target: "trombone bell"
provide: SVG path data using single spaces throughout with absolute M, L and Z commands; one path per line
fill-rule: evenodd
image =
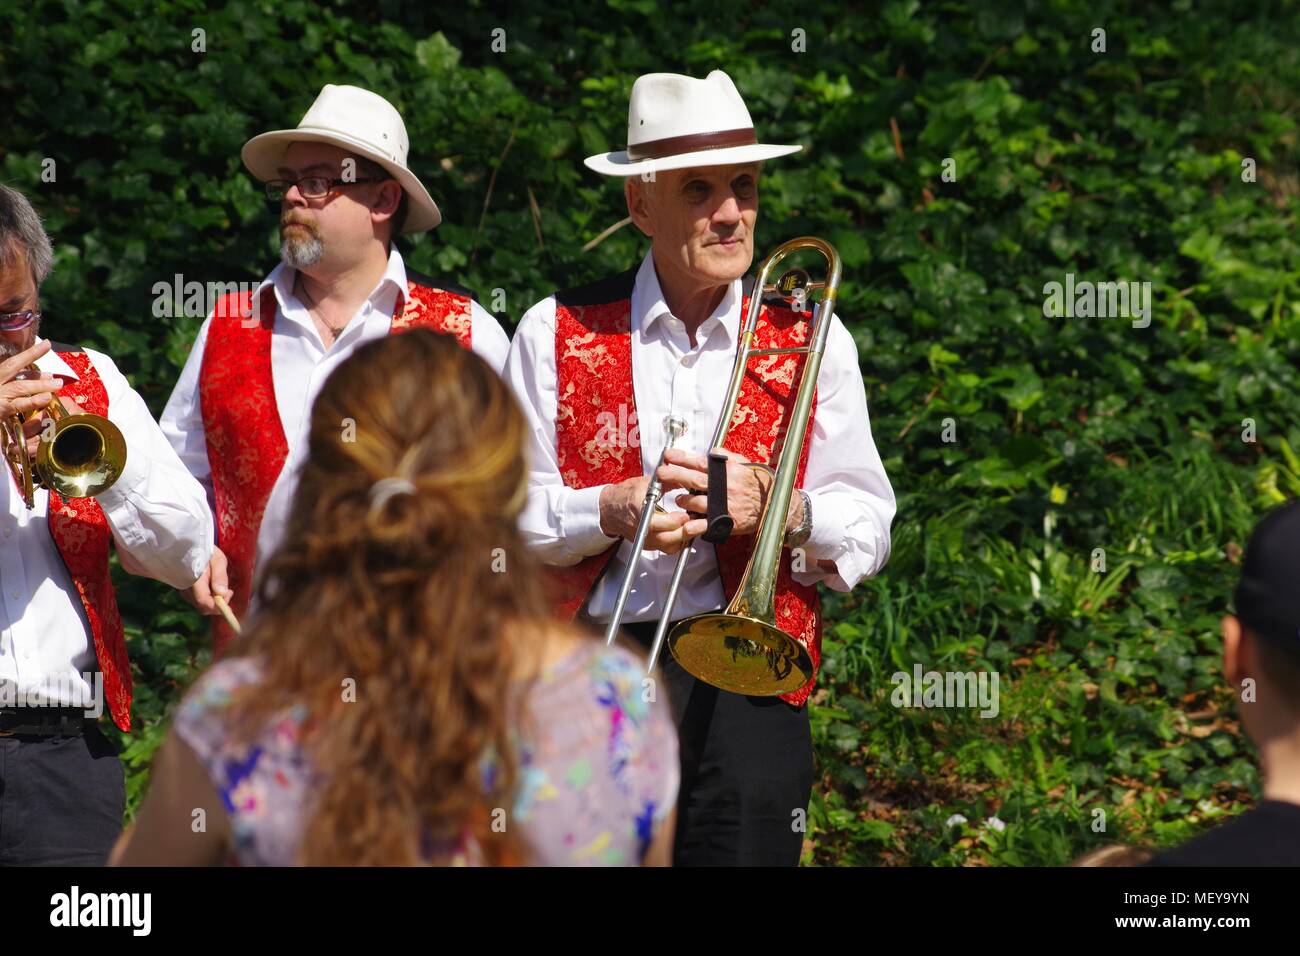
M 796 691 L 813 678 L 813 664 L 808 651 L 797 641 L 778 628 L 760 619 L 731 613 L 707 613 L 679 621 L 668 637 L 670 651 L 684 669 L 699 679 L 727 691 L 750 696 L 773 696 Z

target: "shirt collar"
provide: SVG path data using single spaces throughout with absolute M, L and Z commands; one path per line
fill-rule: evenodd
M 300 309 L 294 296 L 293 289 L 296 277 L 296 270 L 281 261 L 262 282 L 257 291 L 262 294 L 269 287 L 273 288 L 280 313 L 287 316 Z M 388 288 L 394 289 L 397 293 L 399 301 L 404 303 L 407 291 L 407 276 L 402 256 L 392 243 L 385 271 L 368 299 L 373 303 Z
M 42 373 L 62 378 L 68 381 L 76 381 L 80 378 L 76 373 L 57 352 L 52 349 L 38 358 L 34 363 L 37 369 Z M 38 336 L 33 344 L 37 344 L 44 340 Z
M 655 323 L 673 315 L 666 303 L 659 283 L 651 249 L 646 254 L 636 275 L 631 301 L 632 323 L 644 342 L 649 336 Z M 729 285 L 726 292 L 716 308 L 700 327 L 705 337 L 710 337 L 713 324 L 720 328 L 727 344 L 735 341 L 739 327 L 742 296 L 741 279 L 735 279 Z

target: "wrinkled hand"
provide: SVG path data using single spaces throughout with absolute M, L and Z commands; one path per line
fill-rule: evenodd
M 234 595 L 228 584 L 228 565 L 226 556 L 220 549 L 214 546 L 213 553 L 208 567 L 194 584 L 181 591 L 182 596 L 203 614 L 211 616 L 220 613 L 214 599 L 215 595 L 220 594 L 229 603 Z
M 20 375 L 39 358 L 50 350 L 51 344 L 47 341 L 43 341 L 26 350 L 0 362 L 0 418 L 10 418 L 19 413 L 30 415 L 45 407 L 53 398 L 59 387 L 59 381 L 46 373 L 35 379 L 18 379 Z
M 728 459 L 727 474 L 727 494 L 728 512 L 735 523 L 731 534 L 752 535 L 757 532 L 773 479 L 769 473 L 759 468 L 749 467 L 749 460 L 738 453 L 721 449 Z M 660 472 L 666 486 L 685 488 L 691 493 L 680 497 L 677 503 L 688 511 L 707 514 L 708 455 L 671 448 L 666 455 L 666 464 Z M 786 529 L 797 526 L 798 522 L 790 523 L 791 514 L 802 510 L 802 501 L 796 497 L 787 516 Z
M 606 485 L 600 495 L 601 528 L 605 534 L 630 540 L 634 538 L 650 480 L 650 476 L 639 476 L 619 483 Z M 694 519 L 684 511 L 654 513 L 651 519 L 649 530 L 645 543 L 645 550 L 674 554 L 678 552 L 692 540 L 706 530 L 707 522 L 703 519 Z M 660 479 L 662 483 L 664 470 L 667 466 L 660 466 Z M 672 489 L 665 483 L 665 495 Z

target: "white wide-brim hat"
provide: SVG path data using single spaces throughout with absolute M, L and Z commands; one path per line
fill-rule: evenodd
M 804 148 L 800 145 L 759 144 L 748 109 L 730 77 L 722 70 L 714 70 L 703 80 L 667 72 L 640 76 L 631 88 L 626 149 L 586 157 L 585 166 L 604 175 L 624 177 L 690 167 L 749 163 L 791 154 Z
M 403 230 L 405 234 L 419 233 L 436 227 L 441 221 L 440 212 L 426 188 L 407 166 L 409 142 L 402 116 L 386 99 L 370 91 L 354 86 L 326 84 L 296 128 L 268 132 L 253 137 L 242 148 L 241 159 L 254 176 L 263 181 L 280 178 L 279 167 L 285 151 L 292 142 L 319 142 L 334 145 L 378 163 L 398 181 L 408 198 L 408 214 Z

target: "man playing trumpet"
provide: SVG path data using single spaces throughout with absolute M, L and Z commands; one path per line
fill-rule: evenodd
M 666 511 L 654 515 L 623 618 L 632 636 L 649 646 L 680 549 L 697 544 L 687 562 L 672 620 L 724 608 L 748 559 L 772 477 L 746 464 L 774 465 L 804 357 L 795 354 L 753 359 L 725 446 L 731 537 L 717 546 L 696 540 L 706 529 L 707 444 L 724 402 L 750 287 L 742 279 L 751 267 L 762 162 L 802 148 L 758 143 L 748 111 L 729 76 L 716 70 L 703 80 L 671 74 L 642 75 L 631 89 L 627 149 L 587 158 L 588 168 L 622 179 L 630 218 L 652 243 L 641 263 L 616 277 L 552 294 L 523 315 L 505 370 L 533 425 L 529 500 L 520 520 L 525 537 L 552 569 L 558 609 L 567 617 L 581 612 L 601 626 L 609 621 L 628 564 L 646 490 L 665 443 L 659 424 L 671 413 L 687 426 L 659 469 Z M 796 864 L 814 769 L 806 704 L 813 681 L 782 697 L 747 697 L 704 684 L 664 654 L 659 662 L 678 718 L 683 767 L 674 862 L 681 864 Z M 851 335 L 835 318 L 829 336 L 786 525 L 787 535 L 776 583 L 783 625 L 819 661 L 821 620 L 816 582 L 845 592 L 884 566 L 895 500 L 870 432 L 865 392 Z M 800 347 L 807 335 L 806 317 L 778 304 L 761 312 L 756 340 L 761 348 Z
M 194 584 L 212 558 L 213 529 L 203 489 L 182 465 L 143 401 L 106 354 L 40 339 L 40 286 L 52 266 L 52 246 L 32 206 L 20 193 L 0 184 L 0 418 L 28 417 L 14 438 L 25 441 L 32 461 L 47 437 L 45 411 L 56 394 L 68 413 L 101 416 L 99 435 L 121 432 L 126 460 L 93 469 L 97 476 L 122 468 L 109 486 L 68 481 L 87 497 L 35 486 L 29 506 L 19 483 L 21 464 L 0 483 L 0 865 L 101 865 L 121 828 L 125 798 L 123 770 L 112 744 L 98 730 L 96 718 L 104 707 L 120 729 L 129 730 L 133 683 L 124 630 L 109 572 L 110 543 L 115 544 L 122 568 L 184 589 Z M 61 452 L 53 484 L 71 469 Z M 98 464 L 92 442 L 88 462 Z

